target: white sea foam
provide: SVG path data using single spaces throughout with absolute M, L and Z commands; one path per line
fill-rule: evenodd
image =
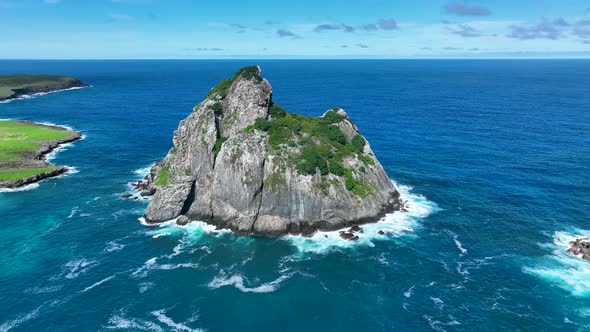
M 456 246 L 459 249 L 460 253 L 460 257 L 468 253 L 467 249 L 463 247 L 463 244 L 459 241 L 458 236 L 457 234 L 449 230 L 446 231 L 446 232 L 451 235 Z
M 385 240 L 391 238 L 398 238 L 404 236 L 411 235 L 420 228 L 420 220 L 440 210 L 437 205 L 421 195 L 413 193 L 411 187 L 394 183 L 400 194 L 400 198 L 408 202 L 407 207 L 407 212 L 398 211 L 387 215 L 376 223 L 362 225 L 364 232 L 355 234 L 360 238 L 356 241 L 345 240 L 340 237 L 339 231 L 325 232 L 316 232 L 313 236 L 309 237 L 294 235 L 290 235 L 283 237 L 296 246 L 300 253 L 324 253 L 336 249 L 350 248 L 357 246 L 374 246 L 374 241 Z M 380 231 L 384 232 L 384 235 L 379 234 Z
M 177 323 L 172 319 L 170 317 L 166 316 L 166 311 L 164 310 L 157 310 L 159 311 L 154 311 L 150 313 L 155 316 L 159 322 L 164 324 L 170 328 L 176 331 L 180 331 L 197 332 L 204 331 L 201 329 L 194 329 L 184 324 L 187 324 L 185 323 Z
M 149 165 L 149 166 L 137 169 L 132 172 L 138 176 L 138 177 L 143 178 L 148 175 L 153 167 L 154 167 L 155 163 L 153 163 Z
M 176 219 L 167 221 L 154 226 L 155 225 L 147 224 L 144 218 L 139 218 L 140 222 L 145 225 L 156 227 L 147 233 L 154 238 L 157 238 L 165 236 L 170 236 L 175 237 L 186 236 L 188 241 L 193 242 L 197 241 L 206 234 L 219 235 L 231 233 L 231 231 L 226 229 L 218 229 L 214 226 L 201 221 L 192 221 L 183 227 L 176 224 Z
M 261 293 L 265 293 L 274 292 L 280 285 L 283 281 L 289 279 L 292 274 L 281 275 L 280 277 L 273 281 L 255 286 L 250 287 L 246 286 L 244 282 L 244 278 L 239 274 L 233 275 L 226 277 L 223 272 L 214 278 L 208 285 L 208 287 L 216 289 L 226 286 L 233 286 L 243 292 Z
M 112 316 L 109 320 L 109 325 L 106 326 L 107 329 L 117 329 L 130 330 L 149 331 L 164 332 L 165 330 L 159 325 L 153 322 L 145 320 L 134 318 L 128 318 L 122 314 L 118 314 Z
M 552 250 L 552 254 L 544 257 L 531 267 L 525 267 L 523 271 L 541 278 L 550 283 L 554 284 L 577 297 L 586 298 L 590 298 L 590 262 L 589 262 L 566 251 L 570 248 L 572 242 L 579 238 L 590 238 L 590 230 L 573 229 L 569 231 L 559 231 L 554 234 L 552 244 L 546 244 L 542 246 Z
M 83 258 L 78 259 L 70 261 L 65 264 L 66 272 L 65 278 L 69 279 L 73 279 L 77 278 L 81 274 L 87 272 L 91 268 L 96 265 L 96 261 L 90 260 Z
M 115 278 L 115 275 L 112 275 L 99 281 L 91 285 L 80 291 L 82 293 L 86 292 L 98 286 L 99 286 L 104 283 Z
M 110 253 L 122 250 L 125 246 L 115 241 L 111 241 L 107 242 L 107 245 L 103 252 L 105 252 Z
M 413 295 L 413 291 L 415 287 L 416 286 L 412 286 L 405 292 L 403 293 L 404 297 L 409 298 Z
M 33 190 L 39 187 L 39 183 L 37 182 L 38 183 L 33 183 L 22 187 L 11 189 L 13 188 L 4 188 L 0 189 L 0 193 L 9 193 L 26 191 Z
M 7 103 L 9 103 L 13 101 L 30 99 L 50 94 L 55 93 L 82 89 L 87 88 L 87 87 L 73 87 L 71 88 L 63 89 L 47 92 L 42 92 L 28 95 L 24 95 L 17 98 L 7 100 L 3 101 L 0 101 L 0 104 Z M 93 86 L 88 86 L 88 87 L 92 87 Z
M 79 207 L 77 206 L 73 208 L 72 209 L 70 213 L 67 218 L 70 219 L 74 217 L 78 212 L 79 211 Z
M 138 285 L 139 287 L 139 291 L 140 293 L 144 293 L 155 286 L 156 285 L 152 282 L 143 282 Z
M 3 322 L 0 326 L 0 332 L 7 332 L 21 325 L 21 324 L 33 319 L 37 317 L 41 308 L 41 306 L 34 310 L 22 316 L 21 316 L 16 319 Z
M 64 287 L 61 285 L 55 285 L 55 286 L 35 287 L 26 289 L 24 292 L 28 294 L 41 294 L 50 293 L 58 291 Z
M 136 269 L 132 274 L 133 277 L 138 277 L 142 278 L 147 276 L 150 271 L 157 270 L 173 270 L 183 268 L 191 268 L 195 269 L 199 267 L 198 263 L 186 262 L 171 264 L 172 263 L 159 264 L 156 262 L 160 259 L 171 259 L 170 255 L 164 255 L 159 257 L 153 257 L 147 260 L 144 265 Z

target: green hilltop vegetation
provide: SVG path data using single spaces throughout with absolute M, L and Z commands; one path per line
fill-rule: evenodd
M 31 123 L 18 121 L 4 120 L 0 122 L 0 182 L 14 181 L 58 170 L 61 166 L 54 166 L 35 158 L 43 147 L 44 144 L 70 141 L 78 138 L 79 134 L 75 132 L 58 128 Z
M 335 107 L 331 110 L 325 113 L 323 117 L 313 117 L 290 113 L 275 103 L 271 103 L 269 110 L 269 119 L 258 118 L 254 124 L 244 129 L 245 132 L 260 130 L 268 133 L 269 148 L 278 154 L 282 154 L 289 163 L 294 166 L 299 174 L 312 175 L 319 171 L 321 175 L 333 174 L 345 178 L 345 185 L 347 189 L 362 197 L 366 197 L 371 192 L 371 188 L 353 177 L 355 170 L 343 166 L 343 159 L 348 156 L 355 156 L 367 165 L 375 165 L 374 159 L 363 154 L 366 142 L 362 135 L 358 134 L 349 141 L 337 124 L 346 119 L 344 115 L 338 113 L 339 108 Z M 206 97 L 217 101 L 209 106 L 217 118 L 224 118 L 222 100 L 226 98 L 233 83 L 239 78 L 260 82 L 264 79 L 260 76 L 258 66 L 249 66 L 241 69 L 229 79 L 224 79 L 208 93 Z M 228 137 L 218 137 L 213 151 L 217 154 Z M 297 148 L 298 153 L 289 153 L 289 148 Z M 355 171 L 365 172 L 364 166 Z
M 244 129 L 244 131 L 260 130 L 268 133 L 268 146 L 278 154 L 286 154 L 286 161 L 295 166 L 299 174 L 314 175 L 319 170 L 321 175 L 333 174 L 345 178 L 345 185 L 347 189 L 362 197 L 370 194 L 371 188 L 353 177 L 354 170 L 343 166 L 343 158 L 355 155 L 366 164 L 374 165 L 373 159 L 362 154 L 367 141 L 358 133 L 349 143 L 343 132 L 336 124 L 347 118 L 337 112 L 340 108 L 336 107 L 329 111 L 322 117 L 313 117 L 289 113 L 273 102 L 269 109 L 270 119 L 260 118 L 252 125 Z M 298 153 L 288 154 L 286 147 L 298 147 Z M 363 167 L 359 171 L 364 172 Z
M 4 76 L 0 76 L 0 101 L 19 97 L 19 96 L 37 93 L 55 91 L 75 87 L 87 86 L 79 80 L 73 77 L 44 75 L 6 75 Z

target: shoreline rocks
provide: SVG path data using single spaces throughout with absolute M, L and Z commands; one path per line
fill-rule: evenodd
M 590 240 L 587 238 L 579 238 L 569 244 L 572 246 L 567 250 L 570 253 L 587 261 L 590 261 Z
M 69 131 L 70 135 L 65 139 L 43 142 L 37 150 L 32 153 L 24 154 L 24 158 L 17 163 L 19 164 L 11 166 L 16 168 L 37 167 L 44 167 L 55 166 L 48 162 L 46 158 L 53 151 L 62 146 L 76 141 L 82 138 L 82 134 L 79 132 L 71 130 L 67 128 L 53 125 L 46 125 L 24 120 L 18 120 L 14 122 L 30 125 L 40 126 L 60 130 Z M 57 168 L 49 171 L 33 175 L 22 179 L 7 181 L 0 181 L 0 188 L 12 189 L 16 189 L 50 178 L 62 175 L 68 172 L 72 168 L 65 166 L 56 166 Z

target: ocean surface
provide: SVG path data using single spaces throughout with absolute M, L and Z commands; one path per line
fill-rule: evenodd
M 0 61 L 0 73 L 62 74 L 75 76 L 93 86 L 0 104 L 0 118 L 21 119 L 66 125 L 82 132 L 86 137 L 53 155 L 53 162 L 76 169 L 67 176 L 48 180 L 19 192 L 0 192 L 0 331 L 361 331 L 590 330 L 590 264 L 565 253 L 570 239 L 590 233 L 590 60 L 481 61 L 306 61 Z M 346 242 L 332 232 L 309 238 L 290 236 L 276 239 L 239 236 L 197 222 L 182 228 L 169 225 L 148 228 L 138 221 L 148 203 L 118 198 L 131 190 L 127 183 L 142 177 L 152 163 L 163 157 L 170 147 L 173 130 L 215 83 L 249 64 L 259 64 L 273 86 L 274 100 L 290 111 L 315 116 L 336 105 L 343 107 L 368 139 L 377 156 L 410 205 L 410 212 L 391 214 L 377 224 L 369 226 L 358 242 Z M 379 229 L 389 230 L 387 237 L 376 234 Z

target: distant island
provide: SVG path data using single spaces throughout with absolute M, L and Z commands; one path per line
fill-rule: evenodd
M 342 108 L 335 107 L 318 118 L 289 113 L 273 101 L 271 84 L 260 76 L 260 68 L 253 66 L 240 69 L 232 78 L 221 81 L 179 126 L 174 135 L 174 145 L 165 158 L 154 167 L 144 181 L 136 185 L 145 192 L 155 192 L 145 214 L 146 222 L 155 223 L 175 219 L 181 226 L 192 220 L 201 220 L 239 233 L 269 236 L 278 236 L 286 234 L 310 234 L 318 230 L 334 230 L 352 226 L 350 230 L 340 232 L 343 238 L 352 240 L 359 239 L 354 233 L 364 231 L 357 225 L 376 221 L 387 213 L 403 208 L 397 191 L 365 139 Z
M 81 133 L 61 127 L 39 124 L 27 121 L 0 120 L 0 188 L 17 188 L 51 177 L 66 173 L 69 168 L 62 166 L 56 166 L 49 163 L 44 159 L 46 155 L 62 144 L 72 142 L 81 138 Z
M 45 93 L 74 88 L 86 87 L 88 85 L 76 78 L 64 76 L 38 75 L 0 75 L 0 101 L 15 99 L 40 93 Z

